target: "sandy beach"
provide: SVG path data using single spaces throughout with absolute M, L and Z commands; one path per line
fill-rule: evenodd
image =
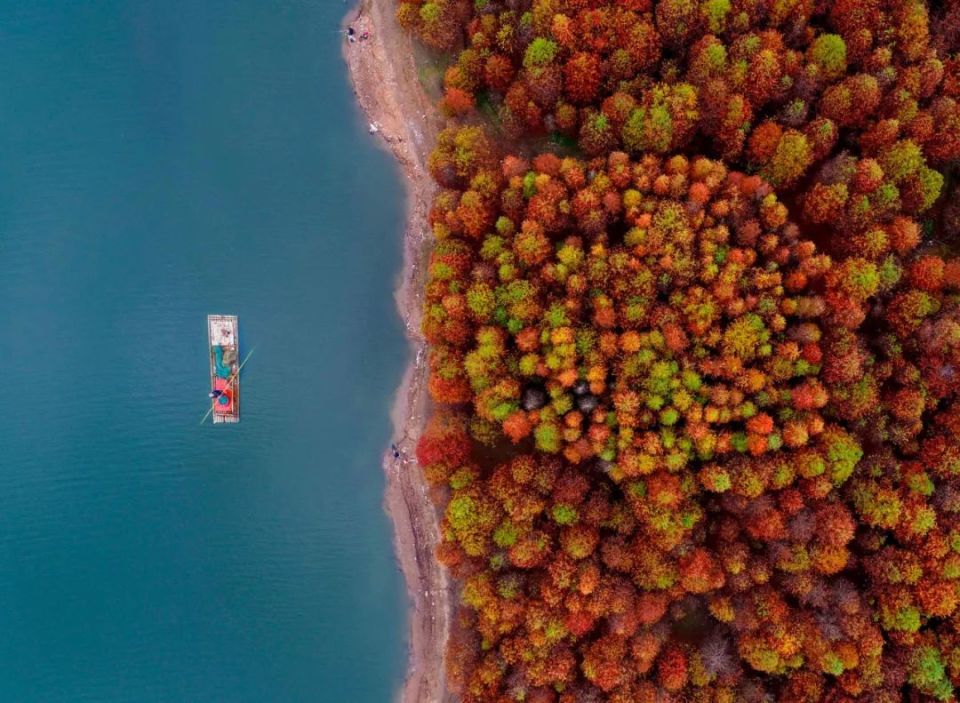
M 392 151 L 404 174 L 408 196 L 407 219 L 404 232 L 404 261 L 395 296 L 410 344 L 411 362 L 405 373 L 392 410 L 394 441 L 401 452 L 398 460 L 390 450 L 385 452 L 383 465 L 387 479 L 385 507 L 394 524 L 395 548 L 411 601 L 408 672 L 399 699 L 405 703 L 434 703 L 448 700 L 444 677 L 443 654 L 451 617 L 452 599 L 448 578 L 434 557 L 439 536 L 436 510 L 428 495 L 422 473 L 413 452 L 429 412 L 426 345 L 420 332 L 424 278 L 431 245 L 427 216 L 435 187 L 425 164 L 439 126 L 434 107 L 419 82 L 412 41 L 396 24 L 393 0 L 364 0 L 344 18 L 344 28 L 353 27 L 355 41 L 344 40 L 344 54 L 358 101 L 367 121 L 369 133 Z

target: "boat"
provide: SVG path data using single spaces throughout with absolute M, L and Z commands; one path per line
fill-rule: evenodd
M 214 424 L 229 423 L 238 423 L 240 419 L 240 384 L 239 373 L 240 369 L 239 350 L 238 317 L 234 315 L 207 315 L 212 405 L 211 410 Z

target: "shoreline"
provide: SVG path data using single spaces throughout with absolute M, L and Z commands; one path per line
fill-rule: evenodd
M 384 506 L 393 523 L 395 552 L 410 598 L 407 672 L 398 699 L 404 703 L 439 703 L 450 699 L 445 683 L 444 652 L 453 610 L 449 578 L 434 556 L 439 537 L 439 517 L 413 453 L 428 416 L 426 343 L 420 332 L 425 275 L 432 244 L 427 218 L 435 187 L 427 168 L 427 157 L 440 127 L 434 107 L 420 85 L 412 41 L 395 22 L 393 0 L 363 0 L 344 17 L 343 26 L 353 25 L 358 41 L 344 41 L 343 51 L 354 93 L 368 124 L 368 130 L 390 150 L 403 173 L 407 197 L 403 245 L 403 264 L 394 297 L 406 332 L 411 356 L 392 406 L 393 441 L 402 453 L 396 460 L 391 450 L 384 451 L 383 466 L 386 478 Z M 359 40 L 365 31 L 370 34 L 366 40 Z

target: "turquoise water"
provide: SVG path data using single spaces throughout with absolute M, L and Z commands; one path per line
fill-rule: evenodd
M 0 699 L 5 702 L 388 702 L 404 675 L 405 601 L 381 504 L 383 481 L 378 459 L 390 433 L 388 412 L 407 354 L 391 293 L 400 258 L 401 184 L 390 160 L 365 135 L 347 83 L 335 29 L 347 6 L 327 0 L 5 0 L 0 6 Z M 198 426 L 207 405 L 206 313 L 238 313 L 243 347 L 257 350 L 244 371 L 243 419 L 239 427 Z

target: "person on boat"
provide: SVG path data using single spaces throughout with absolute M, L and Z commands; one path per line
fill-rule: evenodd
M 208 395 L 208 397 L 212 399 L 216 399 L 220 397 L 223 393 L 223 390 L 219 389 L 213 389 Z

